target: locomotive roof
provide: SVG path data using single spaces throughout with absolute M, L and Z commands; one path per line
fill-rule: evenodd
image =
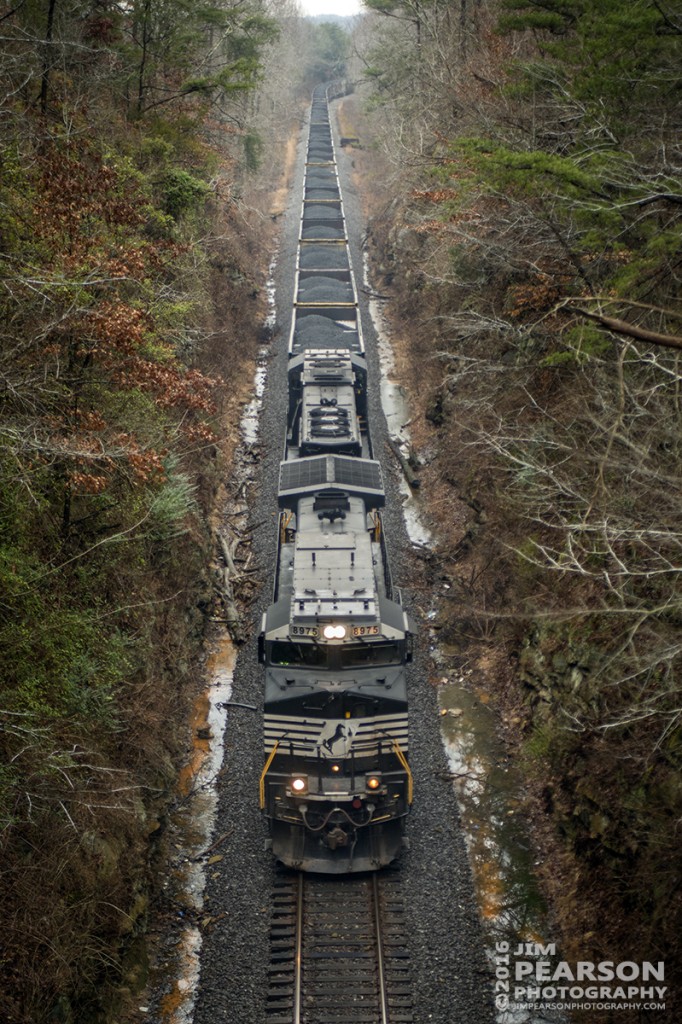
M 325 350 L 307 350 L 303 356 L 303 365 L 302 384 L 308 384 L 332 385 L 347 384 L 352 385 L 355 381 L 350 352 L 346 349 L 329 349 Z
M 301 497 L 317 494 L 323 487 L 339 487 L 348 494 L 361 496 L 368 510 L 382 507 L 384 503 L 383 481 L 379 461 L 336 455 L 322 455 L 304 459 L 281 462 L 278 494 L 280 507 L 295 510 Z
M 367 530 L 365 505 L 361 498 L 346 497 L 345 519 L 319 519 L 314 497 L 308 497 L 299 501 L 295 550 L 292 607 L 292 622 L 300 617 L 333 614 L 361 619 L 377 619 L 378 615 L 371 540 Z

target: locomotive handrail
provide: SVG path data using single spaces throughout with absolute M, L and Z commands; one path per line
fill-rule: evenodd
M 391 574 L 388 559 L 388 552 L 384 533 L 381 530 L 379 536 L 379 541 L 382 558 L 384 576 L 384 580 L 386 591 L 386 596 L 390 599 L 392 599 L 393 593 L 393 587 Z
M 259 802 L 261 811 L 265 808 L 265 778 L 274 758 L 279 745 L 279 740 L 277 740 L 274 745 L 266 762 L 259 782 Z
M 289 511 L 288 513 L 281 513 L 280 520 L 280 543 L 283 544 L 286 542 L 286 531 L 293 517 L 293 512 Z
M 411 805 L 413 801 L 413 777 L 406 757 L 400 746 L 398 740 L 394 738 L 393 741 L 393 748 L 395 753 L 406 772 L 408 780 L 408 804 Z

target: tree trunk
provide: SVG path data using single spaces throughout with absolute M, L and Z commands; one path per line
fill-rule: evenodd
M 57 0 L 49 0 L 44 46 L 43 66 L 42 75 L 40 97 L 40 109 L 42 114 L 46 115 L 48 98 L 50 67 L 51 63 L 51 45 L 53 37 L 53 30 L 55 13 Z

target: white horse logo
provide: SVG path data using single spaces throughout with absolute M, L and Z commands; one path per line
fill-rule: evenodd
M 324 724 L 319 735 L 317 746 L 318 751 L 323 757 L 330 758 L 345 757 L 350 753 L 352 742 L 358 727 L 347 721 L 341 722 L 333 720 Z

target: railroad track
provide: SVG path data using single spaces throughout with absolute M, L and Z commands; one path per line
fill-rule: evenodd
M 403 902 L 399 877 L 390 875 L 378 875 L 338 878 L 291 873 L 278 876 L 274 892 L 271 932 L 271 956 L 266 1024 L 395 1024 L 414 1024 Z

